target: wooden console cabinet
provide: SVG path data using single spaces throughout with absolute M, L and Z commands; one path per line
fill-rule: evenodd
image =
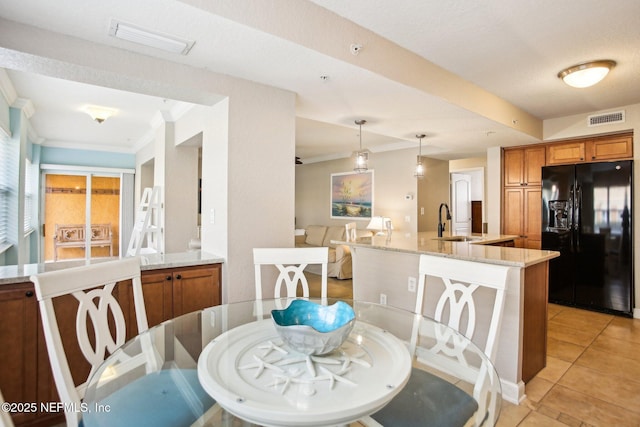
M 0 286 L 0 345 L 0 388 L 7 402 L 34 403 L 59 401 L 51 370 L 33 283 L 26 282 Z M 142 283 L 148 320 L 150 327 L 174 317 L 221 303 L 221 264 L 209 264 L 194 266 L 142 271 Z M 85 380 L 90 368 L 79 348 L 75 332 L 75 320 L 78 303 L 71 295 L 54 299 L 61 334 L 74 379 L 79 383 Z M 131 338 L 137 334 L 132 290 L 129 282 L 121 282 L 116 286 L 114 293 L 125 315 L 127 326 L 127 337 Z M 51 426 L 64 422 L 64 414 L 30 413 L 11 414 L 16 426 Z

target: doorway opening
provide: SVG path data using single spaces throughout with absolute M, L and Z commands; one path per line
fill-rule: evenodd
M 484 218 L 484 168 L 473 168 L 450 172 L 450 192 L 452 223 L 451 227 L 453 234 L 457 234 L 486 233 L 486 228 Z

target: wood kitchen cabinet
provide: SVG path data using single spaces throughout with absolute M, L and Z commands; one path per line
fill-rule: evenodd
M 633 139 L 632 134 L 621 134 L 617 135 L 610 135 L 599 137 L 552 143 L 547 145 L 547 156 L 546 161 L 548 165 L 566 164 L 590 162 L 620 160 L 633 158 Z
M 142 277 L 143 292 L 147 309 L 149 327 L 154 326 L 165 320 L 176 317 L 194 311 L 221 304 L 221 265 L 206 265 L 194 267 L 186 267 L 175 269 L 155 270 L 148 272 L 143 272 Z M 147 299 L 148 295 L 155 303 L 150 304 Z
M 586 146 L 587 159 L 591 161 L 603 161 L 629 159 L 633 159 L 633 140 L 632 135 L 626 134 L 627 135 L 610 136 L 587 141 Z
M 524 294 L 523 315 L 522 379 L 525 383 L 529 382 L 532 378 L 546 366 L 548 314 L 548 288 L 549 262 L 544 262 L 524 268 L 524 285 L 523 290 Z
M 508 149 L 504 149 L 503 160 L 504 164 L 503 171 L 503 182 L 505 187 L 540 186 L 542 182 L 541 175 L 541 170 L 545 163 L 545 146 L 533 146 L 529 147 Z
M 586 158 L 586 141 L 570 141 L 572 142 L 558 143 L 551 144 L 547 146 L 546 165 L 552 165 L 584 162 Z
M 36 299 L 32 283 L 28 282 L 7 286 L 2 286 L 0 293 L 0 321 L 2 326 L 0 330 L 0 388 L 6 402 L 15 403 L 37 402 L 37 334 L 39 318 Z M 37 413 L 22 412 L 11 414 L 15 424 L 26 424 L 36 419 Z
M 541 234 L 542 192 L 540 187 L 522 188 L 513 188 L 505 187 L 504 192 L 503 219 L 503 234 L 520 236 L 515 243 L 516 247 L 532 249 L 541 249 Z

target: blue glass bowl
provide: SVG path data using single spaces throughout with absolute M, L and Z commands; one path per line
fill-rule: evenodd
M 271 314 L 277 332 L 284 342 L 293 350 L 308 355 L 320 355 L 330 353 L 341 345 L 348 337 L 355 323 L 355 314 L 351 306 L 341 301 L 329 306 L 319 304 L 301 299 L 294 300 L 285 310 L 272 310 Z

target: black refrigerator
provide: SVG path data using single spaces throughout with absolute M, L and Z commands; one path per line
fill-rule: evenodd
M 561 256 L 550 261 L 549 294 L 550 302 L 628 316 L 632 316 L 633 307 L 632 200 L 633 161 L 620 161 L 616 162 L 591 163 L 542 167 L 542 249 L 559 251 Z

